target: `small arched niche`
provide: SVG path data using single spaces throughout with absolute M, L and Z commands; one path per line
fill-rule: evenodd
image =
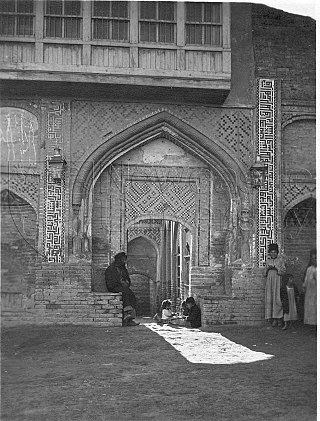
M 6 189 L 1 191 L 1 287 L 2 309 L 10 311 L 21 311 L 29 308 L 33 308 L 33 301 L 35 286 L 35 268 L 37 253 L 36 249 L 37 245 L 37 216 L 35 211 L 31 205 L 25 200 L 10 190 Z
M 294 274 L 295 281 L 299 288 L 301 287 L 305 270 L 309 260 L 310 250 L 316 246 L 316 202 L 315 198 L 311 197 L 301 201 L 290 209 L 287 212 L 284 219 L 283 229 L 284 233 L 284 249 L 287 260 L 287 271 Z
M 151 316 L 156 306 L 157 285 L 156 281 L 157 275 L 157 251 L 152 241 L 144 237 L 141 236 L 132 240 L 128 244 L 128 249 L 127 253 L 128 259 L 128 268 L 132 284 L 131 287 L 137 298 L 137 315 L 144 316 Z

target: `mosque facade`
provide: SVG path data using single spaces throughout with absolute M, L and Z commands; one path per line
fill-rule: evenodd
M 138 315 L 151 316 L 157 311 L 162 300 L 169 298 L 177 309 L 186 296 L 194 296 L 202 310 L 203 325 L 228 324 L 256 325 L 264 322 L 264 264 L 269 243 L 277 242 L 299 287 L 302 282 L 310 251 L 316 244 L 315 21 L 310 18 L 291 14 L 259 4 L 239 3 L 88 1 L 12 1 L 0 4 L 0 13 L 3 24 L 0 31 L 1 107 L 2 318 L 4 322 L 69 323 L 121 326 L 122 296 L 107 291 L 103 273 L 117 252 L 124 251 L 128 254 L 128 269 L 139 304 Z

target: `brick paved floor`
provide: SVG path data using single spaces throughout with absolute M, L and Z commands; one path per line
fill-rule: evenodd
M 2 328 L 2 421 L 118 421 L 137 420 L 178 421 L 182 420 L 227 421 L 262 421 L 266 420 L 289 421 L 316 421 L 316 332 L 304 326 L 300 326 L 295 330 L 282 331 L 277 328 L 224 326 L 212 328 L 230 340 L 256 351 L 274 355 L 272 359 L 243 364 L 192 364 L 160 336 L 143 325 L 127 328 L 107 328 L 69 325 L 65 326 L 19 326 Z

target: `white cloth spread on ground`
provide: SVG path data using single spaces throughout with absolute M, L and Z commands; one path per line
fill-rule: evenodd
M 272 358 L 274 356 L 260 352 L 253 351 L 246 347 L 229 340 L 219 333 L 211 332 L 203 332 L 198 329 L 193 329 L 182 327 L 175 328 L 168 325 L 159 325 L 154 323 L 144 324 L 149 329 L 159 334 L 188 360 L 193 363 L 214 364 L 226 364 L 247 363 L 265 360 Z

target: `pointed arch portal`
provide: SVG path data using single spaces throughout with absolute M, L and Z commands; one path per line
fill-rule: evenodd
M 107 265 L 118 250 L 127 250 L 133 230 L 142 228 L 159 235 L 157 269 L 154 281 L 161 285 L 162 292 L 158 293 L 153 292 L 151 307 L 155 305 L 157 299 L 175 297 L 202 292 L 224 294 L 226 287 L 226 265 L 232 251 L 234 261 L 237 257 L 237 247 L 233 246 L 237 239 L 237 203 L 247 192 L 246 170 L 226 147 L 209 138 L 184 121 L 166 111 L 160 111 L 139 121 L 111 137 L 98 147 L 88 152 L 73 185 L 72 203 L 74 209 L 85 208 L 86 222 L 92 237 L 93 290 L 99 291 L 103 282 L 103 268 Z M 162 165 L 143 161 L 133 166 L 128 156 L 143 154 L 150 144 L 149 155 L 153 145 L 158 146 L 162 143 L 169 148 L 183 151 L 185 161 L 174 161 L 174 152 L 170 162 Z M 188 231 L 190 252 L 187 258 L 185 249 L 186 232 Z M 162 224 L 160 230 L 155 220 Z M 149 227 L 144 227 L 149 219 Z
M 246 192 L 247 176 L 246 169 L 228 149 L 214 139 L 211 139 L 187 123 L 167 111 L 160 111 L 139 121 L 125 129 L 115 134 L 98 147 L 88 151 L 76 177 L 73 187 L 72 200 L 72 205 L 80 205 L 82 199 L 87 196 L 93 185 L 104 169 L 122 155 L 139 146 L 158 138 L 163 137 L 178 145 L 200 159 L 218 172 L 225 181 L 230 191 L 231 198 L 238 192 Z

